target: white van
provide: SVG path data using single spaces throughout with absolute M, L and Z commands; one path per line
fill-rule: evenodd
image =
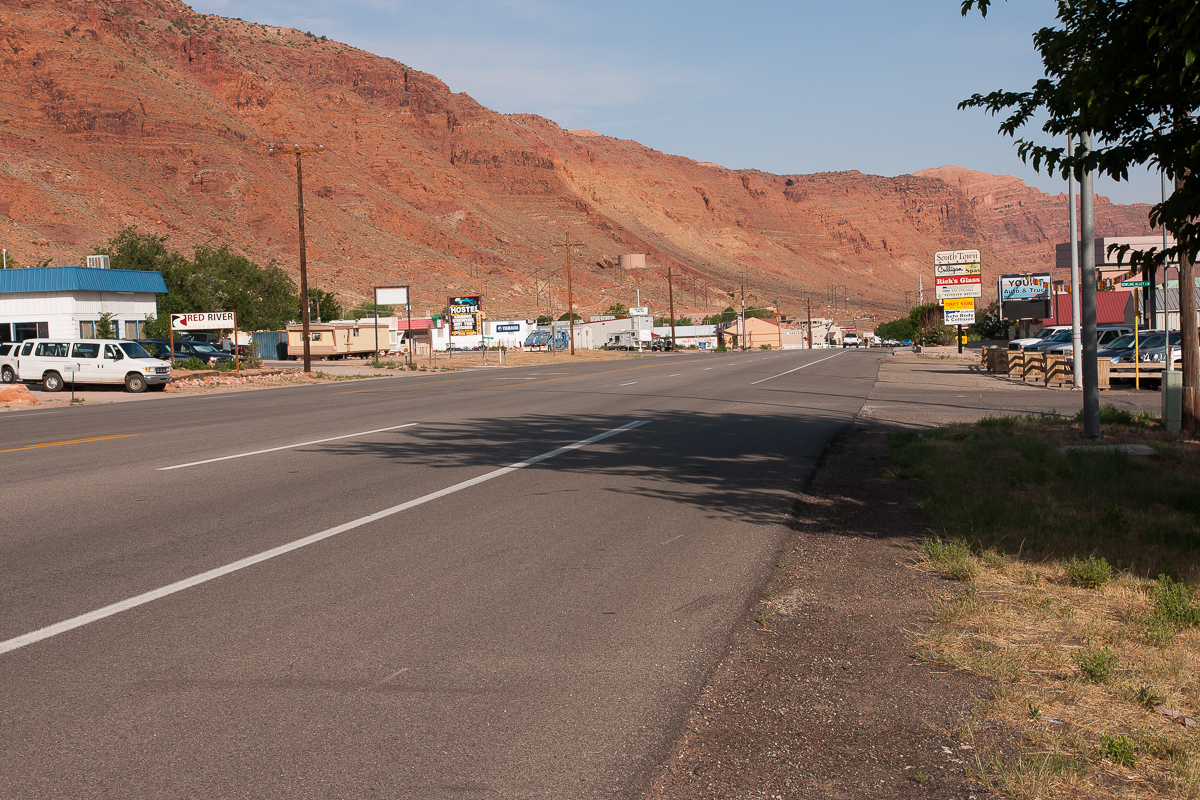
M 132 341 L 91 339 L 69 340 L 31 339 L 21 343 L 15 359 L 16 379 L 28 383 L 41 383 L 48 392 L 60 391 L 72 382 L 76 384 L 123 384 L 128 392 L 143 392 L 148 387 L 162 389 L 171 379 L 171 363 L 151 356 L 142 345 Z

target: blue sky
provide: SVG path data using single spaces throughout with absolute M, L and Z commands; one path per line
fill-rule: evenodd
M 997 121 L 978 110 L 958 111 L 956 104 L 975 92 L 1028 89 L 1042 72 L 1031 34 L 1055 21 L 1053 0 L 1011 0 L 994 4 L 987 19 L 959 16 L 960 0 L 745 0 L 741 2 L 596 0 L 338 0 L 192 0 L 195 11 L 306 30 L 394 59 L 438 77 L 496 112 L 540 114 L 569 129 L 586 128 L 701 161 L 784 174 L 848 170 L 892 176 L 947 164 L 1018 177 L 1051 194 L 1066 190 L 1065 180 L 1038 174 L 1021 162 L 1010 139 L 997 134 Z M 1096 190 L 1118 202 L 1158 202 L 1159 177 L 1141 173 L 1125 184 L 1098 178 Z

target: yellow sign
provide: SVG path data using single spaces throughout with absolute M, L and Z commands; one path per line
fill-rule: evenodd
M 974 298 L 969 297 L 965 298 L 947 298 L 942 301 L 944 310 L 974 310 Z

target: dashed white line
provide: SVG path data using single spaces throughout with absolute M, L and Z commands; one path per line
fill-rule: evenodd
M 635 381 L 631 382 L 619 384 L 619 386 L 626 386 L 633 385 L 637 383 L 638 382 Z
M 667 376 L 669 377 L 674 377 L 679 376 L 682 374 L 680 373 L 674 373 L 676 374 L 671 374 Z
M 754 385 L 771 380 L 775 378 L 784 376 L 813 365 L 836 357 L 843 354 L 841 353 L 836 353 L 835 355 L 820 359 L 803 365 L 779 374 L 753 382 L 749 385 Z
M 625 432 L 649 423 L 645 419 L 634 421 L 583 440 L 506 467 L 498 469 L 406 502 L 213 569 L 156 589 L 5 641 L 0 641 L 0 654 L 10 652 L 202 584 L 272 559 L 437 499 L 441 498 Z
M 400 429 L 417 425 L 419 423 L 406 423 L 406 424 L 317 440 L 227 456 L 159 468 L 158 471 L 165 471 L 251 456 L 322 443 Z

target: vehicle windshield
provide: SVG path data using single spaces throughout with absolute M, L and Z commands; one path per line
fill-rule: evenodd
M 1053 328 L 1047 327 L 1038 332 L 1033 338 L 1043 341 L 1050 339 L 1053 335 L 1059 331 Z M 1065 329 L 1069 331 L 1071 329 Z
M 1071 340 L 1072 332 L 1070 328 L 1056 330 L 1049 336 L 1044 338 L 1043 341 L 1057 343 Z
M 1138 350 L 1144 350 L 1164 346 L 1167 337 L 1162 333 L 1158 333 L 1147 336 L 1143 336 L 1138 343 Z M 1125 349 L 1133 349 L 1132 345 Z
M 135 342 L 123 342 L 119 345 L 129 358 L 152 358 L 151 354 L 141 345 Z
M 215 353 L 219 354 L 222 352 L 210 344 L 198 342 L 192 342 L 190 343 L 196 351 L 206 353 Z
M 1121 336 L 1106 345 L 1104 349 L 1113 350 L 1118 350 L 1131 349 L 1134 345 L 1134 334 L 1130 333 Z M 1141 334 L 1143 342 L 1147 335 L 1154 335 L 1143 332 Z

